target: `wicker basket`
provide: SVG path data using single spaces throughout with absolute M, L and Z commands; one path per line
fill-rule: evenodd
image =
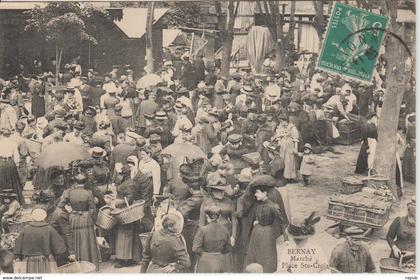
M 80 261 L 78 262 L 74 262 L 58 267 L 58 273 L 92 273 L 96 271 L 96 266 L 92 263 L 85 261 Z
M 118 209 L 114 210 L 112 213 L 120 224 L 129 224 L 142 219 L 144 215 L 144 201 L 140 201 L 136 203 L 134 203 L 134 204 L 127 207 L 128 208 Z
M 364 183 L 360 178 L 352 176 L 348 176 L 350 177 L 345 177 L 342 181 L 342 185 L 338 188 L 339 193 L 346 194 L 352 194 L 361 191 L 364 186 Z
M 369 186 L 380 187 L 384 186 L 388 186 L 389 182 L 389 178 L 385 176 L 377 174 L 375 175 L 370 175 L 370 170 L 368 176 L 363 179 L 364 184 L 366 187 Z
M 97 220 L 96 221 L 96 225 L 105 230 L 109 230 L 113 228 L 116 224 L 117 223 L 117 219 L 114 217 L 106 213 L 105 212 L 104 210 L 108 209 L 112 209 L 111 207 L 106 205 L 106 206 L 101 207 L 98 212 Z
M 415 273 L 415 270 L 413 271 L 400 267 L 399 264 L 398 260 L 393 258 L 383 258 L 379 260 L 380 268 L 381 273 Z

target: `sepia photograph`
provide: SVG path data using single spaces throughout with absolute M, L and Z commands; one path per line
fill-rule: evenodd
M 416 275 L 416 0 L 329 0 L 297 1 L 202 0 L 198 1 L 0 1 L 0 273 L 3 277 L 17 275 L 56 274 L 93 273 L 182 273 L 189 274 L 218 273 L 363 273 Z

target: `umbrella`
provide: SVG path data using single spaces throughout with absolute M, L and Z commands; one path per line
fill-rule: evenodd
M 61 167 L 67 167 L 72 161 L 79 160 L 83 160 L 90 159 L 91 157 L 87 150 L 83 147 L 79 145 L 72 143 L 63 142 L 61 143 L 51 144 L 45 148 L 37 159 L 35 165 L 41 168 L 46 169 L 50 167 L 56 166 Z
M 207 155 L 197 146 L 193 144 L 189 143 L 176 143 L 170 145 L 164 149 L 162 150 L 161 154 L 167 154 L 172 156 L 173 159 L 175 157 L 180 158 L 189 157 L 189 158 L 193 159 L 203 158 L 207 159 Z
M 148 88 L 152 86 L 155 86 L 162 82 L 162 78 L 158 75 L 154 74 L 149 74 L 139 79 L 139 80 L 136 85 L 136 88 L 139 89 L 144 89 Z

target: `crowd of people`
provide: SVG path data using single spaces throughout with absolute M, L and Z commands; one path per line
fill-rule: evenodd
M 375 272 L 375 265 L 367 247 L 349 236 L 327 259 L 320 248 L 316 252 L 317 265 L 302 267 L 297 259 L 277 254 L 276 240 L 282 235 L 286 252 L 307 249 L 320 218 L 313 213 L 307 217 L 288 217 L 281 194 L 276 187 L 301 181 L 309 188 L 312 183 L 311 176 L 316 165 L 313 154 L 323 147 L 332 145 L 340 135 L 337 126 L 355 123 L 361 127 L 363 142 L 356 168 L 356 173 L 365 174 L 372 168 L 378 116 L 383 102 L 385 78 L 378 74 L 371 86 L 324 73 L 309 67 L 302 69 L 292 67 L 279 72 L 274 70 L 274 63 L 264 62 L 263 74 L 252 74 L 250 70 L 238 71 L 229 77 L 223 76 L 216 64 L 204 60 L 202 56 L 191 58 L 184 53 L 180 68 L 167 59 L 157 74 L 143 73 L 137 77 L 131 67 L 115 65 L 111 71 L 101 75 L 94 69 L 83 70 L 77 63 L 66 65 L 58 77 L 39 70 L 32 75 L 23 72 L 7 81 L 1 81 L 2 95 L 0 102 L 0 186 L 3 200 L 1 225 L 3 233 L 9 233 L 8 222 L 25 203 L 22 187 L 31 179 L 35 187 L 32 221 L 20 232 L 11 258 L 22 262 L 25 272 L 55 272 L 59 266 L 72 261 L 90 261 L 99 271 L 99 264 L 114 256 L 116 268 L 140 264 L 142 272 L 318 272 L 325 271 L 354 272 Z M 73 161 L 69 166 L 40 169 L 36 163 L 37 157 L 51 145 L 63 143 L 75 143 L 90 152 L 90 159 Z M 121 209 L 140 201 L 144 202 L 144 218 L 129 224 L 117 224 L 112 230 L 105 230 L 95 224 L 98 211 L 107 207 Z M 394 222 L 388 238 L 394 256 L 398 256 L 415 242 L 414 199 L 409 206 L 409 216 Z M 404 153 L 404 179 L 415 181 L 415 110 L 411 101 L 405 101 L 407 148 Z M 3 252 L 2 270 L 8 272 L 7 252 Z M 413 98 L 415 90 L 412 83 L 405 98 Z M 38 149 L 28 145 L 28 140 L 39 144 Z M 110 246 L 97 246 L 99 238 Z M 175 159 L 177 153 L 186 154 L 182 159 Z M 176 147 L 174 151 L 165 153 L 170 147 Z

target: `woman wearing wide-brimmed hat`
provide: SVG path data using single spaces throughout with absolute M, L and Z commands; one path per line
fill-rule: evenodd
M 272 176 L 266 175 L 260 175 L 252 179 L 243 195 L 237 200 L 237 209 L 236 214 L 239 220 L 240 228 L 237 247 L 234 250 L 235 272 L 243 272 L 245 265 L 245 257 L 247 253 L 247 249 L 249 248 L 250 237 L 254 227 L 253 223 L 256 217 L 258 202 L 255 196 L 255 187 L 262 187 L 267 193 L 268 199 L 273 202 L 279 210 L 281 215 L 280 220 L 276 219 L 273 228 L 274 231 L 273 236 L 279 236 L 283 234 L 288 224 L 288 220 L 285 209 L 282 197 L 279 191 L 275 188 L 277 185 L 276 181 Z
M 200 212 L 199 226 L 201 227 L 206 225 L 206 215 L 205 210 L 209 207 L 216 207 L 220 208 L 220 215 L 218 219 L 218 223 L 225 227 L 229 234 L 230 238 L 229 238 L 231 246 L 235 245 L 237 238 L 237 231 L 238 225 L 237 218 L 235 214 L 235 205 L 232 199 L 228 198 L 226 194 L 226 191 L 228 187 L 228 184 L 225 178 L 221 177 L 217 178 L 216 177 L 211 179 L 204 188 L 208 194 L 201 205 Z M 225 255 L 225 261 L 226 265 L 225 269 L 228 271 L 232 271 L 232 255 L 229 253 Z
M 281 209 L 278 205 L 269 199 L 269 189 L 273 188 L 274 180 L 271 176 L 264 175 L 256 177 L 250 184 L 249 188 L 251 195 L 256 197 L 256 201 L 252 233 L 250 237 L 246 255 L 245 264 L 258 263 L 263 266 L 264 273 L 271 273 L 276 271 L 277 267 L 277 256 L 276 241 L 281 233 L 280 225 L 287 223 L 287 219 L 285 219 Z

